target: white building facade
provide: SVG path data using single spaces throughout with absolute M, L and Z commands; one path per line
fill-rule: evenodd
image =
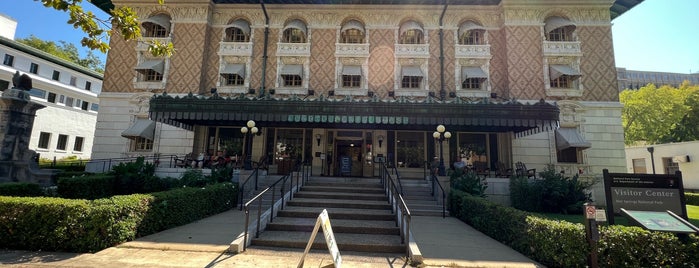
M 673 143 L 640 146 L 632 146 L 626 148 L 627 173 L 634 173 L 659 174 L 675 174 L 676 170 L 682 172 L 683 183 L 686 190 L 699 191 L 699 162 L 696 157 L 699 150 L 699 141 L 693 141 L 689 142 Z

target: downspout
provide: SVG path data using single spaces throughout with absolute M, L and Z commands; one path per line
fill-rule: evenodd
M 439 29 L 440 51 L 440 57 L 439 55 L 440 63 L 440 90 L 439 95 L 441 101 L 444 101 L 446 97 L 445 85 L 444 62 L 444 47 L 443 19 L 448 5 L 445 0 L 443 0 L 444 6 L 441 14 L 439 20 Z
M 262 71 L 261 84 L 260 88 L 259 97 L 263 97 L 265 95 L 266 73 L 266 69 L 268 54 L 267 56 L 268 48 L 269 25 L 269 17 L 264 4 L 263 0 L 259 0 L 265 17 L 265 24 L 264 39 L 263 48 L 262 67 Z

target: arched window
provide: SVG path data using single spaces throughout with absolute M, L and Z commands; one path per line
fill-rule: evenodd
M 485 44 L 485 28 L 482 26 L 472 21 L 465 21 L 459 28 L 458 35 L 459 45 L 481 45 Z
M 307 38 L 306 39 L 307 29 L 305 23 L 299 20 L 292 20 L 284 27 L 282 39 L 282 43 L 305 43 Z
M 550 17 L 545 20 L 545 24 L 544 28 L 547 41 L 575 41 L 573 34 L 576 28 L 575 24 L 569 20 L 561 17 L 553 16 L 555 17 Z
M 364 27 L 362 23 L 356 20 L 350 20 L 342 26 L 341 31 L 341 43 L 353 43 L 357 44 L 364 43 L 365 36 L 365 32 Z
M 399 32 L 399 36 L 400 44 L 424 44 L 424 32 L 421 25 L 414 21 L 407 21 L 400 26 Z
M 157 14 L 146 19 L 142 22 L 142 26 L 144 31 L 143 37 L 154 37 L 159 38 L 168 37 L 170 32 L 171 20 L 169 16 L 165 14 Z
M 225 35 L 224 40 L 226 42 L 249 42 L 250 38 L 250 32 L 251 32 L 249 23 L 247 21 L 240 19 L 234 21 L 229 24 L 225 31 Z

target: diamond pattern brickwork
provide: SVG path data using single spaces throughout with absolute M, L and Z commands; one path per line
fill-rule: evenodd
M 394 37 L 394 30 L 386 29 L 376 29 L 370 31 L 369 38 L 370 45 L 369 68 L 369 89 L 374 91 L 378 98 L 384 99 L 388 97 L 388 92 L 393 90 L 394 86 L 394 70 L 395 66 L 394 47 L 395 42 Z
M 314 89 L 316 95 L 322 94 L 327 96 L 327 91 L 334 88 L 335 74 L 335 57 L 334 57 L 336 33 L 336 29 L 314 29 L 312 32 L 311 55 L 309 64 L 310 76 L 309 85 L 310 89 Z
M 546 97 L 545 93 L 543 77 L 543 56 L 542 47 L 543 43 L 540 34 L 540 30 L 538 26 L 505 26 L 508 74 L 509 86 L 511 97 L 518 99 L 524 99 L 537 100 Z
M 264 41 L 264 28 L 254 28 L 253 53 L 250 82 L 250 88 L 259 89 L 261 85 L 261 78 L 263 61 Z M 269 30 L 267 55 L 268 55 L 265 79 L 266 89 L 268 90 L 274 88 L 276 76 L 276 71 L 277 61 L 276 54 L 279 30 L 275 28 L 270 28 Z
M 204 60 L 203 64 L 201 78 L 202 76 L 202 84 L 201 89 L 205 90 L 216 87 L 218 81 L 219 69 L 219 59 L 218 52 L 222 35 L 223 28 L 217 27 L 218 28 L 206 27 L 209 32 L 207 37 L 207 41 L 204 53 Z
M 577 27 L 578 35 L 581 41 L 581 47 L 583 55 L 581 59 L 581 65 L 582 81 L 584 88 L 582 99 L 590 101 L 619 101 L 618 94 L 616 73 L 613 50 L 611 27 L 607 26 L 590 26 L 586 27 Z
M 108 53 L 108 59 L 106 62 L 102 91 L 105 92 L 138 92 L 134 88 L 132 83 L 136 73 L 134 69 L 137 63 L 137 58 L 135 48 L 136 43 L 133 41 L 128 42 L 118 35 L 113 35 L 110 39 L 110 45 L 112 53 Z
M 488 35 L 489 43 L 491 47 L 491 55 L 492 57 L 490 63 L 490 82 L 492 91 L 502 97 L 507 97 L 509 94 L 508 85 L 508 81 L 507 51 L 503 30 L 489 30 Z
M 429 71 L 429 90 L 433 92 L 438 96 L 441 89 L 440 64 L 440 48 L 439 31 L 435 30 L 430 32 L 430 48 Z M 443 45 L 444 53 L 444 76 L 445 92 L 454 92 L 455 88 L 455 81 L 454 77 L 455 67 L 455 49 L 454 44 L 455 44 L 453 31 L 449 30 L 443 30 L 444 41 Z
M 201 80 L 201 75 L 204 58 L 206 28 L 206 24 L 196 23 L 178 23 L 174 28 L 173 36 L 177 36 L 173 40 L 173 44 L 176 50 L 170 60 L 170 68 L 167 75 L 166 91 L 174 93 L 199 93 L 199 88 Z

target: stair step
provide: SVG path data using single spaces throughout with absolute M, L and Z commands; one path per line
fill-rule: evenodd
M 383 209 L 390 210 L 392 206 L 386 201 L 359 200 L 347 199 L 328 199 L 306 198 L 295 198 L 287 202 L 287 206 L 301 206 L 314 207 L 337 208 L 346 208 L 369 209 Z
M 369 194 L 351 193 L 329 192 L 317 192 L 301 191 L 294 194 L 294 198 L 307 198 L 330 199 L 343 199 L 364 200 L 381 201 L 385 201 L 387 198 L 385 194 Z
M 363 234 L 334 233 L 335 238 L 339 251 L 346 251 L 373 252 L 384 252 L 399 253 L 406 251 L 405 245 L 401 244 L 401 236 L 393 235 Z M 305 248 L 311 235 L 311 232 L 266 231 L 261 233 L 259 237 L 252 239 L 252 244 L 258 246 L 267 246 L 297 248 Z M 323 234 L 318 234 L 315 239 L 312 246 L 313 249 L 328 249 Z
M 394 221 L 382 221 L 360 220 L 355 220 L 333 219 L 331 217 L 330 221 L 334 233 L 347 233 L 370 234 L 400 235 L 400 230 Z M 266 230 L 277 231 L 292 231 L 311 232 L 313 229 L 317 220 L 316 218 L 303 218 L 281 217 L 276 217 L 273 222 L 268 224 Z
M 316 219 L 322 211 L 323 209 L 327 209 L 330 219 L 340 219 L 363 220 L 386 221 L 395 221 L 396 217 L 391 210 L 360 209 L 342 208 L 305 207 L 287 206 L 285 209 L 278 212 L 278 217 L 288 217 L 311 218 Z
M 385 193 L 384 189 L 381 187 L 361 188 L 363 187 L 339 186 L 324 186 L 308 185 L 309 184 L 302 186 L 301 191 L 305 191 L 328 192 L 335 192 L 354 193 L 377 194 L 381 194 Z
M 382 188 L 383 186 L 378 181 L 376 182 L 368 182 L 364 183 L 360 182 L 356 183 L 343 183 L 325 182 L 309 181 L 305 183 L 305 185 L 310 186 L 322 186 L 337 187 L 354 188 L 352 189 L 361 188 L 367 188 L 371 189 L 378 188 Z

